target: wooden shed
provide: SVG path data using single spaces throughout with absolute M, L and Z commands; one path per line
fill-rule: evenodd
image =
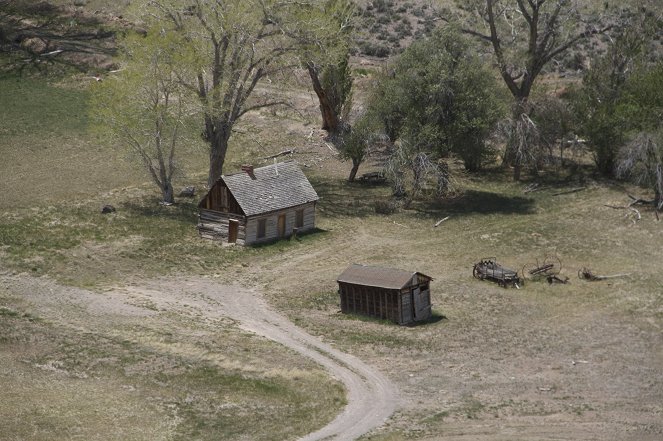
M 294 161 L 288 161 L 263 167 L 242 166 L 242 172 L 230 175 L 222 175 L 205 196 L 199 204 L 199 214 L 198 231 L 202 237 L 229 243 L 235 243 L 244 245 L 267 242 L 275 240 L 311 230 L 315 227 L 315 205 L 319 197 L 304 174 Z
M 418 272 L 412 272 L 396 269 L 375 267 L 353 264 L 348 267 L 338 278 L 340 300 L 342 313 L 356 313 L 378 318 L 391 320 L 402 325 L 428 319 L 431 315 L 430 282 L 433 278 Z

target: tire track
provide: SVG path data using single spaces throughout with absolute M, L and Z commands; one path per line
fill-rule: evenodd
M 318 363 L 345 385 L 347 393 L 347 404 L 342 413 L 326 426 L 299 439 L 299 441 L 335 440 L 340 441 L 353 440 L 381 425 L 393 414 L 397 407 L 398 394 L 395 386 L 381 373 L 354 356 L 341 352 L 306 332 L 272 309 L 258 293 L 239 288 L 228 290 L 221 290 L 217 289 L 205 294 L 219 303 L 224 315 L 237 321 L 241 328 L 272 340 L 294 350 Z

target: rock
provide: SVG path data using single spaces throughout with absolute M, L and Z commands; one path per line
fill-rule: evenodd
M 102 207 L 101 212 L 102 214 L 106 214 L 115 212 L 116 210 L 114 206 L 107 204 Z
M 40 54 L 46 51 L 48 46 L 46 42 L 42 39 L 37 37 L 27 38 L 21 42 L 21 46 L 28 51 L 36 54 Z
M 195 187 L 193 186 L 188 186 L 181 190 L 180 194 L 179 192 L 179 197 L 194 197 L 195 195 Z

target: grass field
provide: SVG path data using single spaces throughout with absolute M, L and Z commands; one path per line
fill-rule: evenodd
M 378 367 L 402 389 L 402 409 L 379 430 L 364 437 L 373 440 L 534 440 L 545 439 L 658 440 L 662 438 L 663 362 L 662 226 L 648 210 L 637 224 L 606 204 L 625 204 L 627 192 L 645 191 L 598 179 L 586 165 L 573 175 L 550 171 L 534 179 L 548 189 L 524 194 L 525 183 L 511 183 L 508 171 L 494 170 L 458 178 L 463 192 L 453 201 L 418 204 L 390 215 L 375 214 L 375 203 L 389 198 L 389 188 L 346 183 L 349 164 L 340 162 L 307 122 L 316 120 L 314 101 L 308 100 L 307 119 L 272 113 L 253 114 L 247 124 L 263 142 L 237 137 L 226 172 L 253 157 L 264 157 L 291 145 L 321 198 L 317 210 L 319 230 L 297 241 L 284 241 L 256 248 L 223 247 L 197 238 L 195 200 L 180 200 L 172 207 L 158 206 L 158 193 L 140 169 L 131 166 L 122 150 L 96 137 L 88 121 L 89 90 L 83 85 L 68 81 L 50 83 L 41 79 L 4 79 L 0 85 L 0 173 L 4 181 L 0 204 L 0 388 L 6 391 L 0 409 L 4 437 L 14 440 L 65 439 L 293 439 L 331 420 L 343 405 L 343 389 L 318 367 L 275 344 L 243 332 L 228 320 L 201 320 L 186 303 L 166 308 L 137 293 L 133 304 L 111 317 L 87 313 L 70 301 L 65 309 L 35 300 L 57 291 L 60 299 L 80 299 L 82 305 L 113 301 L 113 290 L 132 288 L 175 275 L 214 278 L 225 284 L 239 283 L 259 290 L 297 325 Z M 413 328 L 340 315 L 334 278 L 352 262 L 417 270 L 431 276 L 436 321 Z M 559 256 L 570 285 L 549 285 L 542 280 L 509 291 L 471 277 L 473 263 L 488 255 L 515 269 L 550 255 Z M 178 185 L 202 185 L 206 168 L 204 151 L 196 151 L 187 160 Z M 585 265 L 598 274 L 624 273 L 628 276 L 597 282 L 578 281 L 576 271 Z M 118 212 L 102 216 L 100 209 L 105 202 L 115 205 Z M 436 221 L 448 216 L 449 220 L 434 228 Z M 585 190 L 558 195 L 579 186 Z

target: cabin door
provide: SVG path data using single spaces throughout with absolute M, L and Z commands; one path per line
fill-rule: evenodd
M 278 216 L 278 226 L 277 224 L 278 230 L 278 237 L 281 238 L 285 236 L 285 232 L 286 218 L 285 214 L 282 214 Z
M 237 220 L 229 220 L 228 231 L 228 243 L 236 243 L 238 235 L 239 223 Z

